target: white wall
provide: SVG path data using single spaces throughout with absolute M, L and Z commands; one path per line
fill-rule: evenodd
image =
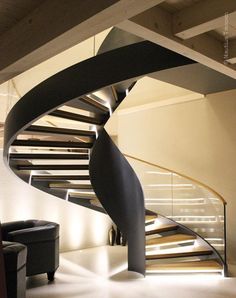
M 121 151 L 140 158 L 160 165 L 187 175 L 207 184 L 221 194 L 227 202 L 227 220 L 228 260 L 232 263 L 236 263 L 236 235 L 235 231 L 236 223 L 236 185 L 235 181 L 236 161 L 236 90 L 210 95 L 205 98 L 194 101 L 149 109 L 145 109 L 129 113 L 124 113 L 120 112 L 118 118 L 118 140 Z
M 58 222 L 60 225 L 60 247 L 61 251 L 65 251 L 79 249 L 107 244 L 108 238 L 108 233 L 111 223 L 110 219 L 107 215 L 91 210 L 87 208 L 70 203 L 40 191 L 22 181 L 6 168 L 2 159 L 2 150 L 0 150 L 0 218 L 1 222 L 29 219 L 41 219 Z

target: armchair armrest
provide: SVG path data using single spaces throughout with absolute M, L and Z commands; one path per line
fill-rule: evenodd
M 3 223 L 1 224 L 2 236 L 2 240 L 7 241 L 8 239 L 8 234 L 9 232 L 21 229 L 25 227 L 25 222 L 23 221 L 14 221 L 12 222 Z
M 45 226 L 41 226 L 24 229 L 19 230 L 10 232 L 8 233 L 8 237 L 9 241 L 20 242 L 26 244 L 42 241 L 50 241 L 59 237 L 59 233 L 57 228 L 56 230 L 54 225 L 47 225 Z

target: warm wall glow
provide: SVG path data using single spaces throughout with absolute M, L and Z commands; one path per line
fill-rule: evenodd
M 47 194 L 28 185 L 13 174 L 10 170 L 5 167 L 2 158 L 0 160 L 0 170 L 1 174 L 0 179 L 0 218 L 1 222 L 30 219 L 41 219 L 58 222 L 60 225 L 60 247 L 62 251 L 86 248 L 95 246 L 104 245 L 107 243 L 107 236 L 111 223 L 111 222 L 108 216 L 81 206 L 76 205 L 66 201 Z M 0 152 L 0 156 L 2 156 L 2 149 Z

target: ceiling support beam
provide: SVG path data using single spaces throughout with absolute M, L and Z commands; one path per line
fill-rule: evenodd
M 231 64 L 236 64 L 236 40 L 230 40 L 229 43 L 228 47 L 229 49 L 229 59 L 228 57 L 227 62 L 229 62 Z
M 164 0 L 101 0 L 97 1 L 91 0 L 46 0 L 30 14 L 17 23 L 16 25 L 0 36 L 0 83 L 1 83 L 15 76 L 78 43 L 118 23 L 158 4 Z
M 236 79 L 236 71 L 235 67 L 224 62 L 224 44 L 208 34 L 203 34 L 187 40 L 182 40 L 172 34 L 172 14 L 159 7 L 154 7 L 136 16 L 117 25 L 119 28 L 127 31 L 171 50 L 183 55 L 204 65 L 215 70 L 235 79 Z
M 206 1 L 201 1 L 174 14 L 173 19 L 173 31 L 174 35 L 182 39 L 188 39 L 206 32 L 219 28 L 227 26 L 228 20 L 230 24 L 230 19 L 236 18 L 236 0 L 208 0 Z

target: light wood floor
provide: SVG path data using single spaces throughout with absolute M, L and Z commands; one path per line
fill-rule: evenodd
M 188 274 L 179 276 L 173 275 L 154 275 L 148 276 L 144 279 L 132 273 L 126 271 L 127 266 L 126 259 L 126 247 L 112 247 L 106 246 L 65 253 L 61 254 L 60 263 L 60 267 L 56 274 L 56 280 L 52 283 L 48 283 L 45 275 L 39 275 L 28 279 L 27 284 L 27 298 L 124 298 L 170 298 L 174 297 L 178 298 L 236 298 L 236 278 L 223 278 L 218 275 L 195 275 L 194 277 Z

